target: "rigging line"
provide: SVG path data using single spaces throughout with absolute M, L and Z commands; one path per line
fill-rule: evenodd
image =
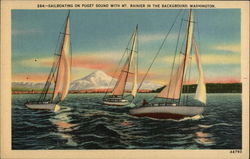
M 184 49 L 185 40 L 186 42 L 187 39 L 187 33 L 186 31 L 184 36 L 183 36 L 181 48 L 179 54 L 179 65 L 182 61 L 182 56 L 186 56 L 184 55 L 186 54 L 182 53 L 186 51 L 182 49 Z M 179 105 L 181 100 L 181 95 L 179 99 L 178 100 Z M 182 50 L 183 50 L 184 51 L 182 51 Z M 182 90 L 181 89 L 181 91 L 182 91 Z
M 55 55 L 54 57 L 54 61 L 49 74 L 47 78 L 46 82 L 44 86 L 41 94 L 39 98 L 39 101 L 43 101 L 46 97 L 48 90 L 47 90 L 49 79 L 50 81 L 51 73 L 53 72 L 53 68 L 55 64 Z M 57 42 L 56 47 L 54 52 L 56 52 L 57 49 L 59 44 L 60 35 L 59 33 L 57 40 Z
M 137 40 L 136 51 L 138 52 L 135 53 L 136 57 L 136 68 L 137 66 L 136 70 L 137 74 L 136 73 L 137 78 L 135 79 L 137 79 L 136 84 L 137 87 L 138 76 L 139 72 L 138 73 L 139 69 L 138 70 L 139 62 L 139 32 L 137 29 Z M 136 90 L 137 94 L 138 92 L 137 91 L 139 90 Z M 134 96 L 133 99 L 135 98 Z
M 191 58 L 190 58 L 188 66 L 188 72 L 185 76 L 185 81 L 189 83 L 190 83 L 191 72 L 192 66 L 191 68 L 192 61 L 192 55 L 190 55 Z M 186 83 L 186 88 L 185 89 L 186 95 L 184 99 L 184 101 L 187 105 L 188 99 L 189 96 L 188 95 L 190 88 L 189 87 L 191 86 Z M 192 45 L 190 54 L 191 52 L 192 54 L 193 49 L 192 51 L 193 48 L 193 45 Z
M 175 64 L 176 57 L 177 53 L 178 47 L 180 36 L 180 34 L 183 22 L 183 18 L 181 21 L 181 22 L 178 35 L 177 42 L 175 50 L 174 60 L 172 64 L 170 78 L 168 86 L 169 85 L 168 87 L 171 85 L 172 79 L 171 81 L 173 74 L 173 72 Z M 167 93 L 169 94 L 170 88 L 168 88 L 168 91 Z M 178 81 L 174 81 L 176 85 L 176 83 Z M 175 93 L 176 88 L 174 91 L 174 95 Z M 184 17 L 184 14 L 183 15 Z M 179 71 L 177 73 L 180 71 L 176 70 Z
M 69 38 L 70 42 L 70 57 L 71 55 L 70 64 L 70 73 L 72 76 L 72 69 L 73 57 L 72 44 L 70 39 Z
M 54 55 L 54 61 L 49 75 L 48 76 L 45 84 L 41 94 L 39 98 L 39 101 L 44 101 L 48 93 L 49 87 L 50 89 L 51 81 L 53 79 L 53 75 L 52 75 L 54 71 L 54 67 L 56 62 L 55 61 L 55 60 L 56 59 Z M 59 46 L 60 33 L 57 40 L 56 48 L 55 46 L 55 51 L 53 52 L 58 52 L 56 51 Z M 63 26 L 62 27 L 63 29 Z
M 187 54 L 188 44 L 188 40 L 190 32 L 189 32 L 191 21 L 192 11 L 190 8 L 189 15 L 188 25 L 187 32 L 187 37 L 186 41 L 185 54 L 184 60 L 183 69 L 181 83 L 181 88 L 183 88 L 183 81 L 186 68 L 185 69 L 186 65 L 186 58 L 190 58 L 185 55 Z M 180 98 L 182 94 L 182 91 L 180 91 L 180 96 L 179 94 Z M 193 31 L 193 28 L 192 29 Z
M 126 54 L 130 43 L 132 39 L 132 36 L 131 36 L 129 41 L 128 42 L 127 46 L 126 47 L 120 60 L 118 63 L 118 65 L 116 69 L 113 73 L 115 73 L 112 75 L 116 75 L 119 69 L 119 67 L 121 64 L 123 59 Z M 110 87 L 114 80 L 113 76 L 105 92 L 105 94 L 103 98 L 105 98 L 107 94 Z
M 137 91 L 141 88 L 142 84 L 146 78 L 148 74 L 148 73 L 150 70 L 152 66 L 159 54 L 165 42 L 171 31 L 173 27 L 176 22 L 177 19 L 182 11 L 183 10 L 180 10 L 174 20 L 174 21 L 171 26 L 170 29 L 166 35 L 163 41 L 160 46 L 160 47 L 157 52 L 154 58 L 153 59 L 153 60 L 145 74 L 137 90 Z
M 72 80 L 72 65 L 73 65 L 73 48 L 72 48 L 71 37 L 72 37 L 72 34 L 69 35 L 69 43 L 70 43 L 70 81 Z M 72 83 L 70 82 L 69 86 Z M 69 87 L 70 87 L 70 86 Z M 70 89 L 70 88 L 69 88 Z
M 182 40 L 182 44 L 180 50 L 180 54 L 184 55 L 184 53 L 183 53 L 185 50 L 182 52 L 182 51 L 184 47 L 187 36 L 187 33 L 186 30 Z M 183 18 L 182 20 L 184 20 Z
M 135 68 L 136 66 L 136 69 L 134 73 L 134 79 L 135 77 L 136 75 L 137 77 L 137 81 L 135 81 L 137 86 L 138 76 L 138 64 L 139 60 L 137 59 L 139 59 L 138 54 L 139 56 L 139 36 L 138 29 L 138 25 L 137 23 L 135 36 L 136 38 L 136 46 L 134 50 L 130 50 L 130 51 L 134 51 L 134 58 L 133 63 Z M 131 95 L 133 98 L 131 102 L 131 104 L 134 100 L 135 96 L 134 97 L 131 93 Z M 136 93 L 139 93 L 137 92 L 138 90 L 136 89 Z M 131 88 L 131 92 L 132 94 L 132 90 Z M 132 87 L 133 89 L 133 84 Z
M 126 79 L 128 75 L 128 72 L 127 71 L 124 71 L 125 67 L 127 67 L 127 65 L 129 65 L 129 59 L 127 59 L 123 67 L 122 67 L 121 73 L 119 75 L 118 79 L 117 80 L 115 87 L 113 88 L 112 93 L 119 84 L 120 83 L 120 80 L 125 72 L 126 73 Z M 129 67 L 129 66 L 128 67 Z M 125 86 L 124 86 L 125 87 Z
M 63 50 L 64 46 L 63 46 L 66 34 L 65 36 L 64 34 L 61 44 L 60 51 L 60 55 L 58 61 L 59 59 L 58 65 L 58 69 L 60 67 L 61 59 L 62 55 L 61 55 Z M 55 95 L 56 83 L 58 79 L 59 71 L 57 68 L 57 72 L 56 75 L 57 73 L 55 80 L 55 84 L 53 93 L 51 101 L 52 99 L 53 101 L 53 99 Z M 65 23 L 64 33 L 66 33 L 66 30 L 68 26 L 67 27 L 67 22 L 69 17 L 69 13 L 66 19 L 64 25 Z
M 128 60 L 128 72 L 126 72 L 126 79 L 125 80 L 126 82 L 124 86 L 124 90 L 125 90 L 126 85 L 128 77 L 128 74 L 130 73 L 128 73 L 130 69 L 132 57 L 133 52 L 134 52 L 133 48 L 135 44 L 136 40 L 137 39 L 135 39 L 137 35 L 136 35 L 138 28 L 138 24 L 136 27 L 136 30 L 133 34 L 133 40 L 131 45 L 131 49 Z M 124 91 L 123 92 L 124 95 Z
M 53 80 L 57 65 L 58 65 L 57 57 L 59 55 L 55 54 L 58 52 L 56 51 L 58 47 L 59 48 L 59 40 L 61 36 L 60 37 L 61 33 L 60 33 L 58 37 L 58 41 L 57 46 L 55 50 L 56 53 L 55 53 L 54 59 L 54 63 L 52 67 L 52 69 L 50 77 L 51 77 L 46 89 L 46 92 L 44 96 L 44 98 L 45 100 L 46 96 L 48 93 L 51 83 L 52 79 Z M 69 13 L 65 21 L 64 25 L 62 25 L 62 29 L 65 25 L 66 27 L 68 17 L 69 17 Z M 61 44 L 64 42 L 62 41 L 60 43 Z M 55 67 L 54 65 L 56 63 L 57 63 Z M 61 57 L 60 54 L 59 57 Z M 57 62 L 55 62 L 56 60 Z M 53 98 L 53 95 L 52 96 Z M 52 103 L 52 100 L 51 101 Z
M 201 51 L 201 45 L 200 32 L 199 27 L 199 23 L 198 19 L 199 21 L 198 16 L 195 16 L 195 17 L 197 21 L 197 23 L 196 21 L 197 25 L 196 23 L 197 27 L 198 41 L 198 46 L 200 53 Z
M 39 101 L 44 101 L 46 97 L 48 90 L 48 89 L 50 85 L 51 76 L 53 71 L 53 68 L 55 64 L 55 61 L 54 61 L 50 72 L 48 76 L 45 84 L 39 99 Z
M 59 62 L 55 59 L 54 63 L 52 67 L 52 68 L 48 81 L 46 89 L 46 91 L 43 98 L 44 98 L 43 101 L 46 97 L 46 96 L 48 93 L 50 87 L 55 74 L 55 68 L 57 67 L 58 63 Z
M 48 87 L 44 90 L 47 90 L 45 92 L 44 99 L 43 99 L 44 101 L 48 93 L 50 87 L 52 83 L 52 81 L 54 78 L 55 73 L 57 65 L 58 65 L 58 62 L 57 57 L 58 59 L 57 51 L 54 55 L 54 60 L 51 70 L 47 86 Z M 61 35 L 59 34 L 58 38 L 57 45 L 59 45 L 59 40 L 60 42 Z
M 201 38 L 200 37 L 199 21 L 198 21 L 199 19 L 198 19 L 198 16 L 196 16 L 196 19 L 197 19 L 197 26 L 196 27 L 197 27 L 197 34 L 198 34 L 198 48 L 199 48 L 199 55 L 200 55 L 200 59 L 202 57 L 202 51 L 201 50 L 202 50 L 202 48 L 201 45 L 202 43 L 201 43 Z M 197 42 L 197 40 L 195 40 Z M 205 79 L 204 80 L 205 81 Z M 195 37 L 194 37 L 195 38 Z M 203 76 L 204 76 L 204 75 Z M 204 77 L 205 78 L 205 77 Z
M 183 42 L 182 43 L 180 49 L 179 56 L 178 57 L 179 65 L 183 62 L 182 59 L 183 57 L 181 56 L 185 56 L 185 51 L 186 50 L 182 51 L 184 47 L 185 42 L 187 38 L 187 32 L 186 30 L 182 40 L 179 40 Z M 185 12 L 183 12 L 182 22 L 188 22 L 188 20 L 185 20 L 184 17 L 185 13 L 184 15 Z M 174 99 L 171 101 L 175 102 L 178 101 L 179 104 L 179 102 L 181 97 L 180 95 L 179 99 Z M 175 87 L 174 94 L 176 89 Z M 182 87 L 181 90 L 182 92 Z M 178 69 L 180 69 L 179 67 Z
M 192 42 L 190 56 L 191 59 L 188 61 L 190 61 L 189 66 L 189 72 L 188 79 L 188 83 L 191 83 L 190 77 L 191 78 L 192 65 L 192 61 L 193 57 L 192 59 L 194 49 L 194 45 L 193 41 L 195 37 L 193 32 Z M 189 90 L 190 92 L 190 84 L 187 88 L 187 92 L 190 93 Z M 189 97 L 187 93 L 186 102 L 188 102 Z M 196 26 L 194 24 L 193 29 L 194 30 L 196 30 Z

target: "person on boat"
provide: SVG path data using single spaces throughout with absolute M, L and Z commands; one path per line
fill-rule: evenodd
M 148 104 L 149 103 L 145 100 L 147 99 L 143 99 L 142 105 L 144 106 Z

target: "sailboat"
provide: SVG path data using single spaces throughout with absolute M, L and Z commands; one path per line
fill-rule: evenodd
M 144 101 L 142 105 L 136 108 L 131 109 L 130 112 L 131 115 L 139 117 L 147 117 L 161 119 L 181 119 L 187 117 L 191 117 L 202 114 L 204 110 L 204 106 L 206 103 L 206 88 L 205 84 L 204 75 L 202 68 L 201 60 L 198 49 L 197 44 L 194 37 L 194 23 L 192 10 L 190 10 L 188 15 L 186 36 L 185 41 L 185 47 L 184 53 L 180 53 L 181 59 L 176 70 L 172 71 L 169 83 L 161 92 L 157 94 L 154 98 L 160 98 L 164 100 L 164 102 L 156 103 Z M 194 51 L 198 73 L 198 84 L 196 89 L 196 93 L 194 98 L 199 101 L 199 106 L 189 105 L 183 102 L 181 104 L 181 99 L 184 82 L 187 72 L 187 68 L 189 64 L 191 58 L 190 54 L 193 49 Z
M 70 58 L 71 49 L 70 42 L 70 24 L 69 13 L 65 21 L 65 23 L 64 32 L 61 32 L 59 36 L 61 36 L 61 41 L 58 52 L 55 55 L 55 57 L 51 70 L 41 94 L 38 100 L 36 101 L 29 101 L 25 104 L 28 108 L 33 109 L 39 109 L 57 111 L 60 109 L 59 103 L 63 101 L 65 98 L 67 96 L 70 84 L 71 63 Z M 48 97 L 49 91 L 49 90 L 52 85 L 54 85 L 53 91 L 52 93 L 52 97 Z
M 130 104 L 129 100 L 125 99 L 124 96 L 125 88 L 128 78 L 129 75 L 133 75 L 133 81 L 131 93 L 131 94 L 134 99 L 137 93 L 137 76 L 138 72 L 137 65 L 137 53 L 138 53 L 136 45 L 137 41 L 138 27 L 138 25 L 137 25 L 135 30 L 132 35 L 131 40 L 131 48 L 125 50 L 128 51 L 128 56 L 123 65 L 121 70 L 117 81 L 111 93 L 111 95 L 105 95 L 103 99 L 103 103 L 108 105 L 117 106 L 122 106 Z M 131 70 L 131 69 L 133 65 L 133 70 Z

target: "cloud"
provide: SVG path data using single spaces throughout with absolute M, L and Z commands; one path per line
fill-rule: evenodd
M 72 66 L 75 67 L 83 67 L 97 69 L 102 68 L 106 69 L 104 68 L 110 67 L 107 65 L 111 65 L 114 64 L 118 62 L 122 56 L 123 55 L 118 53 L 112 52 L 81 52 L 83 53 L 79 53 L 73 54 L 72 61 Z M 24 66 L 35 67 L 51 67 L 53 63 L 54 58 L 52 57 L 42 57 L 40 58 L 36 58 L 26 59 L 18 61 L 17 62 Z
M 112 61 L 101 59 L 100 58 L 98 59 L 94 57 L 78 56 L 79 57 L 74 57 L 72 60 L 72 67 L 85 68 L 94 69 L 103 70 L 110 69 L 115 67 L 115 63 Z
M 212 54 L 202 54 L 201 56 L 201 60 L 202 64 L 214 64 L 212 65 L 221 64 L 240 64 L 241 60 L 240 58 L 241 58 L 239 54 L 232 54 L 228 55 L 222 54 L 224 55 L 220 54 L 216 54 L 214 53 Z M 172 64 L 174 57 L 175 56 L 168 56 L 166 57 L 161 59 L 160 61 L 163 62 L 170 64 Z M 195 61 L 195 57 L 193 54 L 192 59 L 193 64 Z M 176 61 L 176 62 L 180 60 L 179 59 L 177 56 Z
M 39 73 L 29 73 L 25 74 L 23 73 L 19 73 L 17 74 L 13 74 L 12 77 L 12 81 L 15 82 L 42 82 L 46 81 L 46 80 L 48 76 L 47 74 Z
M 202 65 L 203 64 L 215 64 L 213 65 L 220 64 L 240 64 L 241 60 L 239 55 L 238 54 L 228 55 L 212 54 L 205 54 L 201 56 Z
M 212 49 L 220 51 L 224 51 L 228 52 L 239 53 L 241 52 L 240 45 L 241 44 L 227 44 L 229 45 L 224 45 L 212 46 Z

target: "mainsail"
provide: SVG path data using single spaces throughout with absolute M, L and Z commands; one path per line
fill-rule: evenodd
M 68 15 L 66 22 L 63 40 L 60 52 L 58 59 L 58 66 L 57 73 L 55 81 L 55 86 L 53 95 L 52 100 L 55 100 L 59 93 L 61 94 L 60 101 L 64 100 L 64 99 L 68 93 L 70 82 L 70 63 L 69 59 L 70 47 L 70 36 L 69 17 Z
M 136 30 L 134 34 L 133 35 L 133 42 L 131 52 L 130 63 L 132 64 L 133 62 L 134 70 L 134 77 L 133 82 L 132 89 L 131 93 L 133 97 L 135 97 L 137 92 L 137 78 L 138 74 L 137 63 L 137 57 L 138 59 L 137 55 L 138 55 L 137 53 L 139 52 L 136 52 L 136 41 L 137 43 L 136 39 L 137 41 L 136 35 L 137 37 L 136 33 L 137 33 L 138 26 L 136 26 Z
M 204 78 L 203 70 L 202 69 L 201 60 L 198 49 L 197 45 L 195 40 L 193 40 L 193 44 L 195 53 L 196 61 L 197 66 L 199 75 L 198 81 L 198 85 L 196 90 L 195 99 L 196 99 L 205 104 L 206 104 L 206 86 Z
M 132 87 L 132 91 L 131 93 L 135 98 L 137 91 L 137 63 L 136 59 L 137 57 L 136 53 L 137 53 L 135 49 L 136 48 L 137 30 L 138 27 L 136 27 L 136 31 L 133 33 L 132 38 L 132 44 L 129 56 L 126 61 L 121 71 L 121 73 L 116 84 L 112 93 L 114 95 L 118 95 L 116 96 L 123 95 L 123 94 L 125 90 L 125 86 L 127 81 L 128 75 L 130 72 L 129 71 L 132 64 L 134 65 L 134 78 Z
M 192 45 L 193 29 L 193 17 L 191 9 L 189 13 L 189 18 L 188 22 L 187 31 L 186 45 L 184 57 L 183 56 L 180 64 L 177 69 L 177 70 L 173 76 L 171 78 L 168 86 L 163 89 L 160 93 L 156 95 L 156 97 L 172 99 L 178 99 L 180 98 L 182 89 L 183 81 L 187 66 L 191 50 Z

